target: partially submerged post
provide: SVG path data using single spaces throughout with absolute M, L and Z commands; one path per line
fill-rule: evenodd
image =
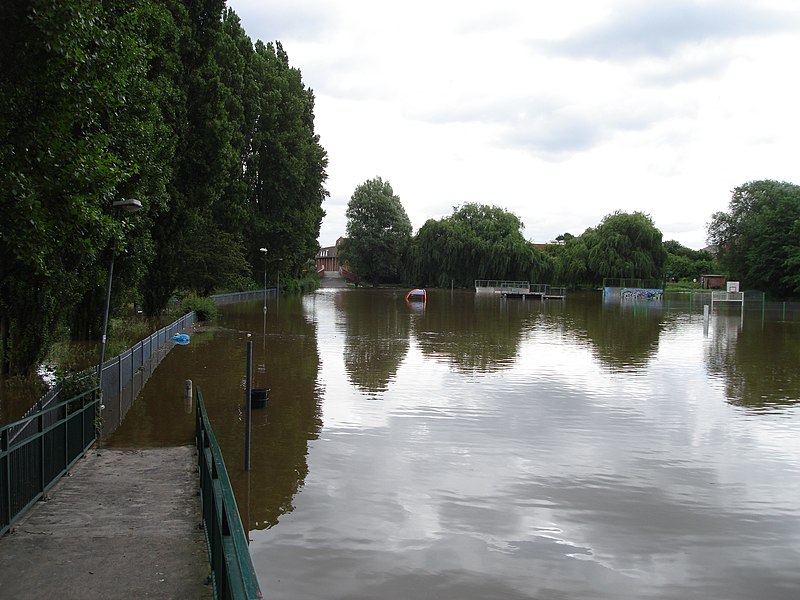
M 193 384 L 191 379 L 185 380 L 184 395 L 184 408 L 187 414 L 191 414 L 193 406 Z

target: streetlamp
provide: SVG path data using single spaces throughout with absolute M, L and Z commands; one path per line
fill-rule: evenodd
M 267 293 L 267 255 L 268 249 L 264 247 L 260 248 L 260 250 L 264 255 L 264 305 L 263 310 L 266 314 L 267 307 L 266 303 Z
M 283 258 L 279 259 L 278 258 L 278 263 L 277 284 L 277 293 L 279 297 L 281 292 L 280 282 L 281 268 L 281 264 L 283 260 Z
M 102 393 L 102 373 L 107 335 L 113 274 L 115 255 L 114 249 L 112 249 L 107 278 L 105 303 L 101 342 L 99 353 L 99 361 L 97 371 L 98 383 L 101 387 L 101 395 Z M 137 199 L 123 199 L 112 202 L 112 209 L 117 209 L 129 213 L 136 212 L 142 208 L 142 203 Z

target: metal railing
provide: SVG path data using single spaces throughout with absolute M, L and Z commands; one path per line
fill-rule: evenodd
M 625 278 L 615 278 L 607 277 L 603 279 L 602 288 L 630 288 L 653 289 L 664 289 L 664 281 L 657 279 Z
M 60 477 L 92 446 L 96 439 L 95 418 L 100 389 L 95 386 L 71 398 L 39 410 L 13 423 L 0 427 L 0 535 L 5 534 L 16 521 L 57 482 Z
M 477 293 L 496 293 L 507 292 L 512 290 L 521 290 L 528 291 L 530 288 L 530 281 L 492 280 L 475 280 L 475 288 Z
M 202 516 L 211 567 L 215 599 L 256 599 L 262 596 L 249 551 L 247 533 L 243 527 L 221 451 L 211 427 L 200 388 L 196 392 L 196 439 L 200 477 L 200 493 Z

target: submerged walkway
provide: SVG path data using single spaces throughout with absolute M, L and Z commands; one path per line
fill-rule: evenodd
M 347 281 L 338 271 L 325 271 L 320 280 L 320 288 L 348 288 Z
M 0 541 L 0 597 L 19 599 L 55 598 L 84 600 L 148 598 L 161 599 L 204 599 L 213 597 L 211 586 L 205 583 L 210 571 L 201 520 L 194 446 L 128 450 L 99 448 L 90 450 L 48 493 L 49 501 L 37 503 Z

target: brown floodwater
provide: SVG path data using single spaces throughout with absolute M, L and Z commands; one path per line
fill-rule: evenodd
M 201 388 L 251 537 L 251 552 L 266 599 L 545 599 L 652 598 L 787 599 L 800 597 L 800 322 L 724 306 L 704 325 L 702 306 L 679 300 L 657 306 L 604 303 L 600 292 L 568 295 L 566 302 L 505 300 L 462 291 L 429 290 L 427 307 L 406 305 L 403 290 L 321 290 L 311 295 L 270 299 L 265 319 L 261 302 L 223 306 L 216 326 L 193 333 L 190 345 L 173 349 L 160 365 L 110 444 L 125 447 L 191 443 L 193 432 L 192 408 L 182 399 L 185 378 Z M 271 389 L 267 409 L 253 411 L 252 469 L 243 471 L 245 357 L 248 338 L 253 342 L 255 386 Z

